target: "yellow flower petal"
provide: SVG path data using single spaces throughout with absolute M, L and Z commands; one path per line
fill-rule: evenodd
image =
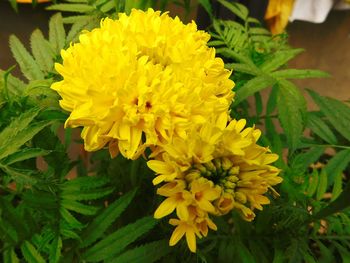
M 186 238 L 187 244 L 191 252 L 195 253 L 196 251 L 196 238 L 195 233 L 192 229 L 188 227 L 186 230 Z
M 183 225 L 179 224 L 175 229 L 173 232 L 169 241 L 169 245 L 172 246 L 176 245 L 180 239 L 184 236 L 186 232 L 186 228 Z
M 174 211 L 177 205 L 176 200 L 173 199 L 175 198 L 167 198 L 161 203 L 157 209 L 154 214 L 154 218 L 158 219 L 168 215 Z

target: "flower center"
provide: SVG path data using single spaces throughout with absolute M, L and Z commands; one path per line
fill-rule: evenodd
M 216 158 L 206 163 L 200 164 L 195 164 L 188 172 L 185 177 L 186 181 L 190 183 L 194 180 L 200 177 L 203 177 L 211 181 L 216 185 L 219 185 L 226 192 L 233 194 L 237 184 L 239 180 L 238 176 L 239 172 L 239 166 L 234 166 L 233 162 L 229 158 L 224 157 L 220 158 Z

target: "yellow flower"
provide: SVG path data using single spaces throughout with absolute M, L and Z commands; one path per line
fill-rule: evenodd
M 219 198 L 221 194 L 221 188 L 218 186 L 214 186 L 213 182 L 204 178 L 200 178 L 198 179 L 193 181 L 190 185 L 191 192 L 196 203 L 198 207 L 202 209 L 203 211 L 215 213 L 215 208 L 211 202 L 211 201 L 215 200 Z
M 262 210 L 263 206 L 271 202 L 265 195 L 270 190 L 276 194 L 272 186 L 282 182 L 282 178 L 278 176 L 280 170 L 271 164 L 278 159 L 278 155 L 271 153 L 269 149 L 260 146 L 256 143 L 262 133 L 254 128 L 245 128 L 246 120 L 232 120 L 228 122 L 223 116 L 219 116 L 219 120 L 195 127 L 183 138 L 178 137 L 156 150 L 155 159 L 148 162 L 149 167 L 157 174 L 154 184 L 158 184 L 163 181 L 168 182 L 159 188 L 157 193 L 168 198 L 160 205 L 155 214 L 156 219 L 171 214 L 180 204 L 182 210 L 181 215 L 177 212 L 179 220 L 172 219 L 170 223 L 176 226 L 169 244 L 174 245 L 185 235 L 190 250 L 194 252 L 196 248 L 196 237 L 206 236 L 209 228 L 216 230 L 216 225 L 210 220 L 210 215 L 217 216 L 225 215 L 233 209 L 237 210 L 245 220 L 252 221 L 255 216 L 254 209 Z
M 166 13 L 155 12 L 151 9 L 144 11 L 134 9 L 129 16 L 121 13 L 116 21 L 108 18 L 101 21 L 101 27 L 88 32 L 84 31 L 79 38 L 79 43 L 73 44 L 67 49 L 61 52 L 63 63 L 55 65 L 56 71 L 62 75 L 63 80 L 53 84 L 52 88 L 62 96 L 60 106 L 71 113 L 65 124 L 66 127 L 83 127 L 82 135 L 86 151 L 94 151 L 102 148 L 108 144 L 112 157 L 119 153 L 128 158 L 135 159 L 149 146 L 165 144 L 178 138 L 185 138 L 193 125 L 203 124 L 212 116 L 228 114 L 228 109 L 233 97 L 232 89 L 235 84 L 229 79 L 231 72 L 225 69 L 223 61 L 215 56 L 215 49 L 206 46 L 210 35 L 197 29 L 195 22 L 185 25 L 177 18 L 172 18 Z
M 193 200 L 190 192 L 185 190 L 186 185 L 184 181 L 179 180 L 175 180 L 174 182 L 168 183 L 157 190 L 157 194 L 167 197 L 159 206 L 155 212 L 154 217 L 159 219 L 170 214 L 176 209 L 177 215 L 180 219 L 188 220 L 189 215 L 187 207 L 191 204 Z
M 199 235 L 197 228 L 192 222 L 190 222 L 182 220 L 174 219 L 170 219 L 169 223 L 174 226 L 176 226 L 175 230 L 174 230 L 169 242 L 169 245 L 172 246 L 176 245 L 181 238 L 185 235 L 186 236 L 186 240 L 189 248 L 191 252 L 196 252 L 196 234 Z

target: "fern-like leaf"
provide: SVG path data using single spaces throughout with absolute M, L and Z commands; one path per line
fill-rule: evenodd
M 134 191 L 127 193 L 122 196 L 117 200 L 106 208 L 101 214 L 97 216 L 82 234 L 83 244 L 82 242 L 81 247 L 87 247 L 95 241 L 102 236 L 107 229 L 120 215 L 130 203 L 136 193 L 136 189 Z
M 19 65 L 24 76 L 29 80 L 44 79 L 44 75 L 39 66 L 34 59 L 26 49 L 17 37 L 13 35 L 11 35 L 9 40 L 10 46 L 12 52 L 14 57 Z
M 105 238 L 90 248 L 83 254 L 83 258 L 88 261 L 96 262 L 110 258 L 114 256 L 123 251 L 123 249 L 154 227 L 158 221 L 151 217 L 146 217 L 136 221 L 135 223 L 126 226 L 120 229 L 109 235 Z

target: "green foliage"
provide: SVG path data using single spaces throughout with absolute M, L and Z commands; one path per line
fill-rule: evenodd
M 118 12 L 130 12 L 132 8 L 146 9 L 150 7 L 166 10 L 171 4 L 183 7 L 185 20 L 195 6 L 191 0 L 136 1 L 132 0 L 115 1 L 105 0 L 66 0 L 54 2 L 48 9 L 65 12 L 56 14 L 49 20 L 49 32 L 47 37 L 37 28 L 30 36 L 30 53 L 15 35 L 10 37 L 11 50 L 26 81 L 16 78 L 11 74 L 12 68 L 0 72 L 0 241 L 3 262 L 146 262 L 275 262 L 348 262 L 350 258 L 350 212 L 348 208 L 350 195 L 349 170 L 350 157 L 349 108 L 347 103 L 320 95 L 313 91 L 307 91 L 320 110 L 308 112 L 303 91 L 293 83 L 293 79 L 328 77 L 326 73 L 317 70 L 288 68 L 288 62 L 303 51 L 288 46 L 286 35 L 273 36 L 255 19 L 250 17 L 247 8 L 232 1 L 219 0 L 218 2 L 238 17 L 238 21 L 225 21 L 216 18 L 209 0 L 198 1 L 209 14 L 213 24 L 209 28 L 212 38 L 209 43 L 224 61 L 227 68 L 233 70 L 232 78 L 235 82 L 235 98 L 231 108 L 232 118 L 248 118 L 249 125 L 256 124 L 265 128 L 260 144 L 268 146 L 282 157 L 274 164 L 282 170 L 283 182 L 277 190 L 280 196 L 270 195 L 271 204 L 258 211 L 254 222 L 244 222 L 236 212 L 215 219 L 218 230 L 199 240 L 197 254 L 190 253 L 183 240 L 175 248 L 167 246 L 172 229 L 163 221 L 151 218 L 158 202 L 151 180 L 154 176 L 147 167 L 144 159 L 130 161 L 119 156 L 112 160 L 105 149 L 89 155 L 82 150 L 73 156 L 69 148 L 80 141 L 72 130 L 60 130 L 68 115 L 58 106 L 59 96 L 50 89 L 51 83 L 60 79 L 54 68 L 54 63 L 61 61 L 60 50 L 77 41 L 82 30 L 90 30 L 97 27 L 101 18 L 116 17 Z

